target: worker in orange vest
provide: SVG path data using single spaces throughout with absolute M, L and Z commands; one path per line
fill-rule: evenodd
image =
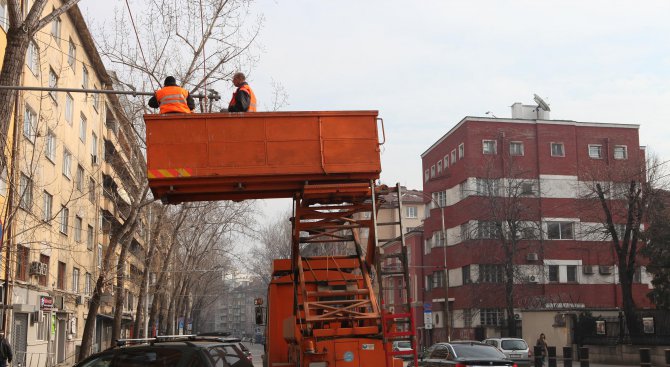
M 233 94 L 228 108 L 228 112 L 256 112 L 256 99 L 255 95 L 246 81 L 245 74 L 238 72 L 233 75 L 233 83 L 237 90 Z
M 172 76 L 168 76 L 164 82 L 164 87 L 155 92 L 148 102 L 149 107 L 156 108 L 160 108 L 160 114 L 171 113 L 191 113 L 195 108 L 195 104 L 193 99 L 190 95 L 188 91 L 176 85 L 176 79 Z

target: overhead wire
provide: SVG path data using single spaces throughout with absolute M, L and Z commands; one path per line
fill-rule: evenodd
M 128 0 L 124 0 L 127 7 L 132 26 L 133 26 L 133 30 L 135 34 L 139 49 L 146 68 L 148 71 L 149 69 L 148 64 L 146 60 L 146 58 L 143 51 L 142 44 L 139 37 L 132 13 Z M 160 89 L 160 84 L 159 87 Z
M 203 64 L 203 70 L 204 84 L 205 96 L 207 92 L 207 83 L 206 60 L 206 54 L 205 39 L 204 24 L 204 20 L 202 0 L 199 0 L 200 10 L 201 26 L 202 42 Z M 203 112 L 207 112 L 207 103 L 208 101 L 206 96 L 203 101 Z

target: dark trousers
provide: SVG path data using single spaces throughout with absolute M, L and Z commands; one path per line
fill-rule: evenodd
M 0 359 L 0 367 L 7 367 L 7 360 L 5 359 Z

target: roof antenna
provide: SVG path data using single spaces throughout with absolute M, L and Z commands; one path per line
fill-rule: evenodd
M 494 118 L 497 118 L 497 116 L 496 116 L 491 112 L 493 111 L 488 111 L 484 114 L 489 115 L 490 115 Z

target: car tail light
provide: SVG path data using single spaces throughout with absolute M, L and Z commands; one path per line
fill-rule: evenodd
M 530 359 L 533 355 L 531 350 L 529 350 L 528 352 L 528 356 Z
M 467 367 L 466 365 L 461 363 L 457 363 L 455 367 Z
M 515 365 L 514 363 L 512 367 L 517 367 L 519 366 L 515 363 Z

